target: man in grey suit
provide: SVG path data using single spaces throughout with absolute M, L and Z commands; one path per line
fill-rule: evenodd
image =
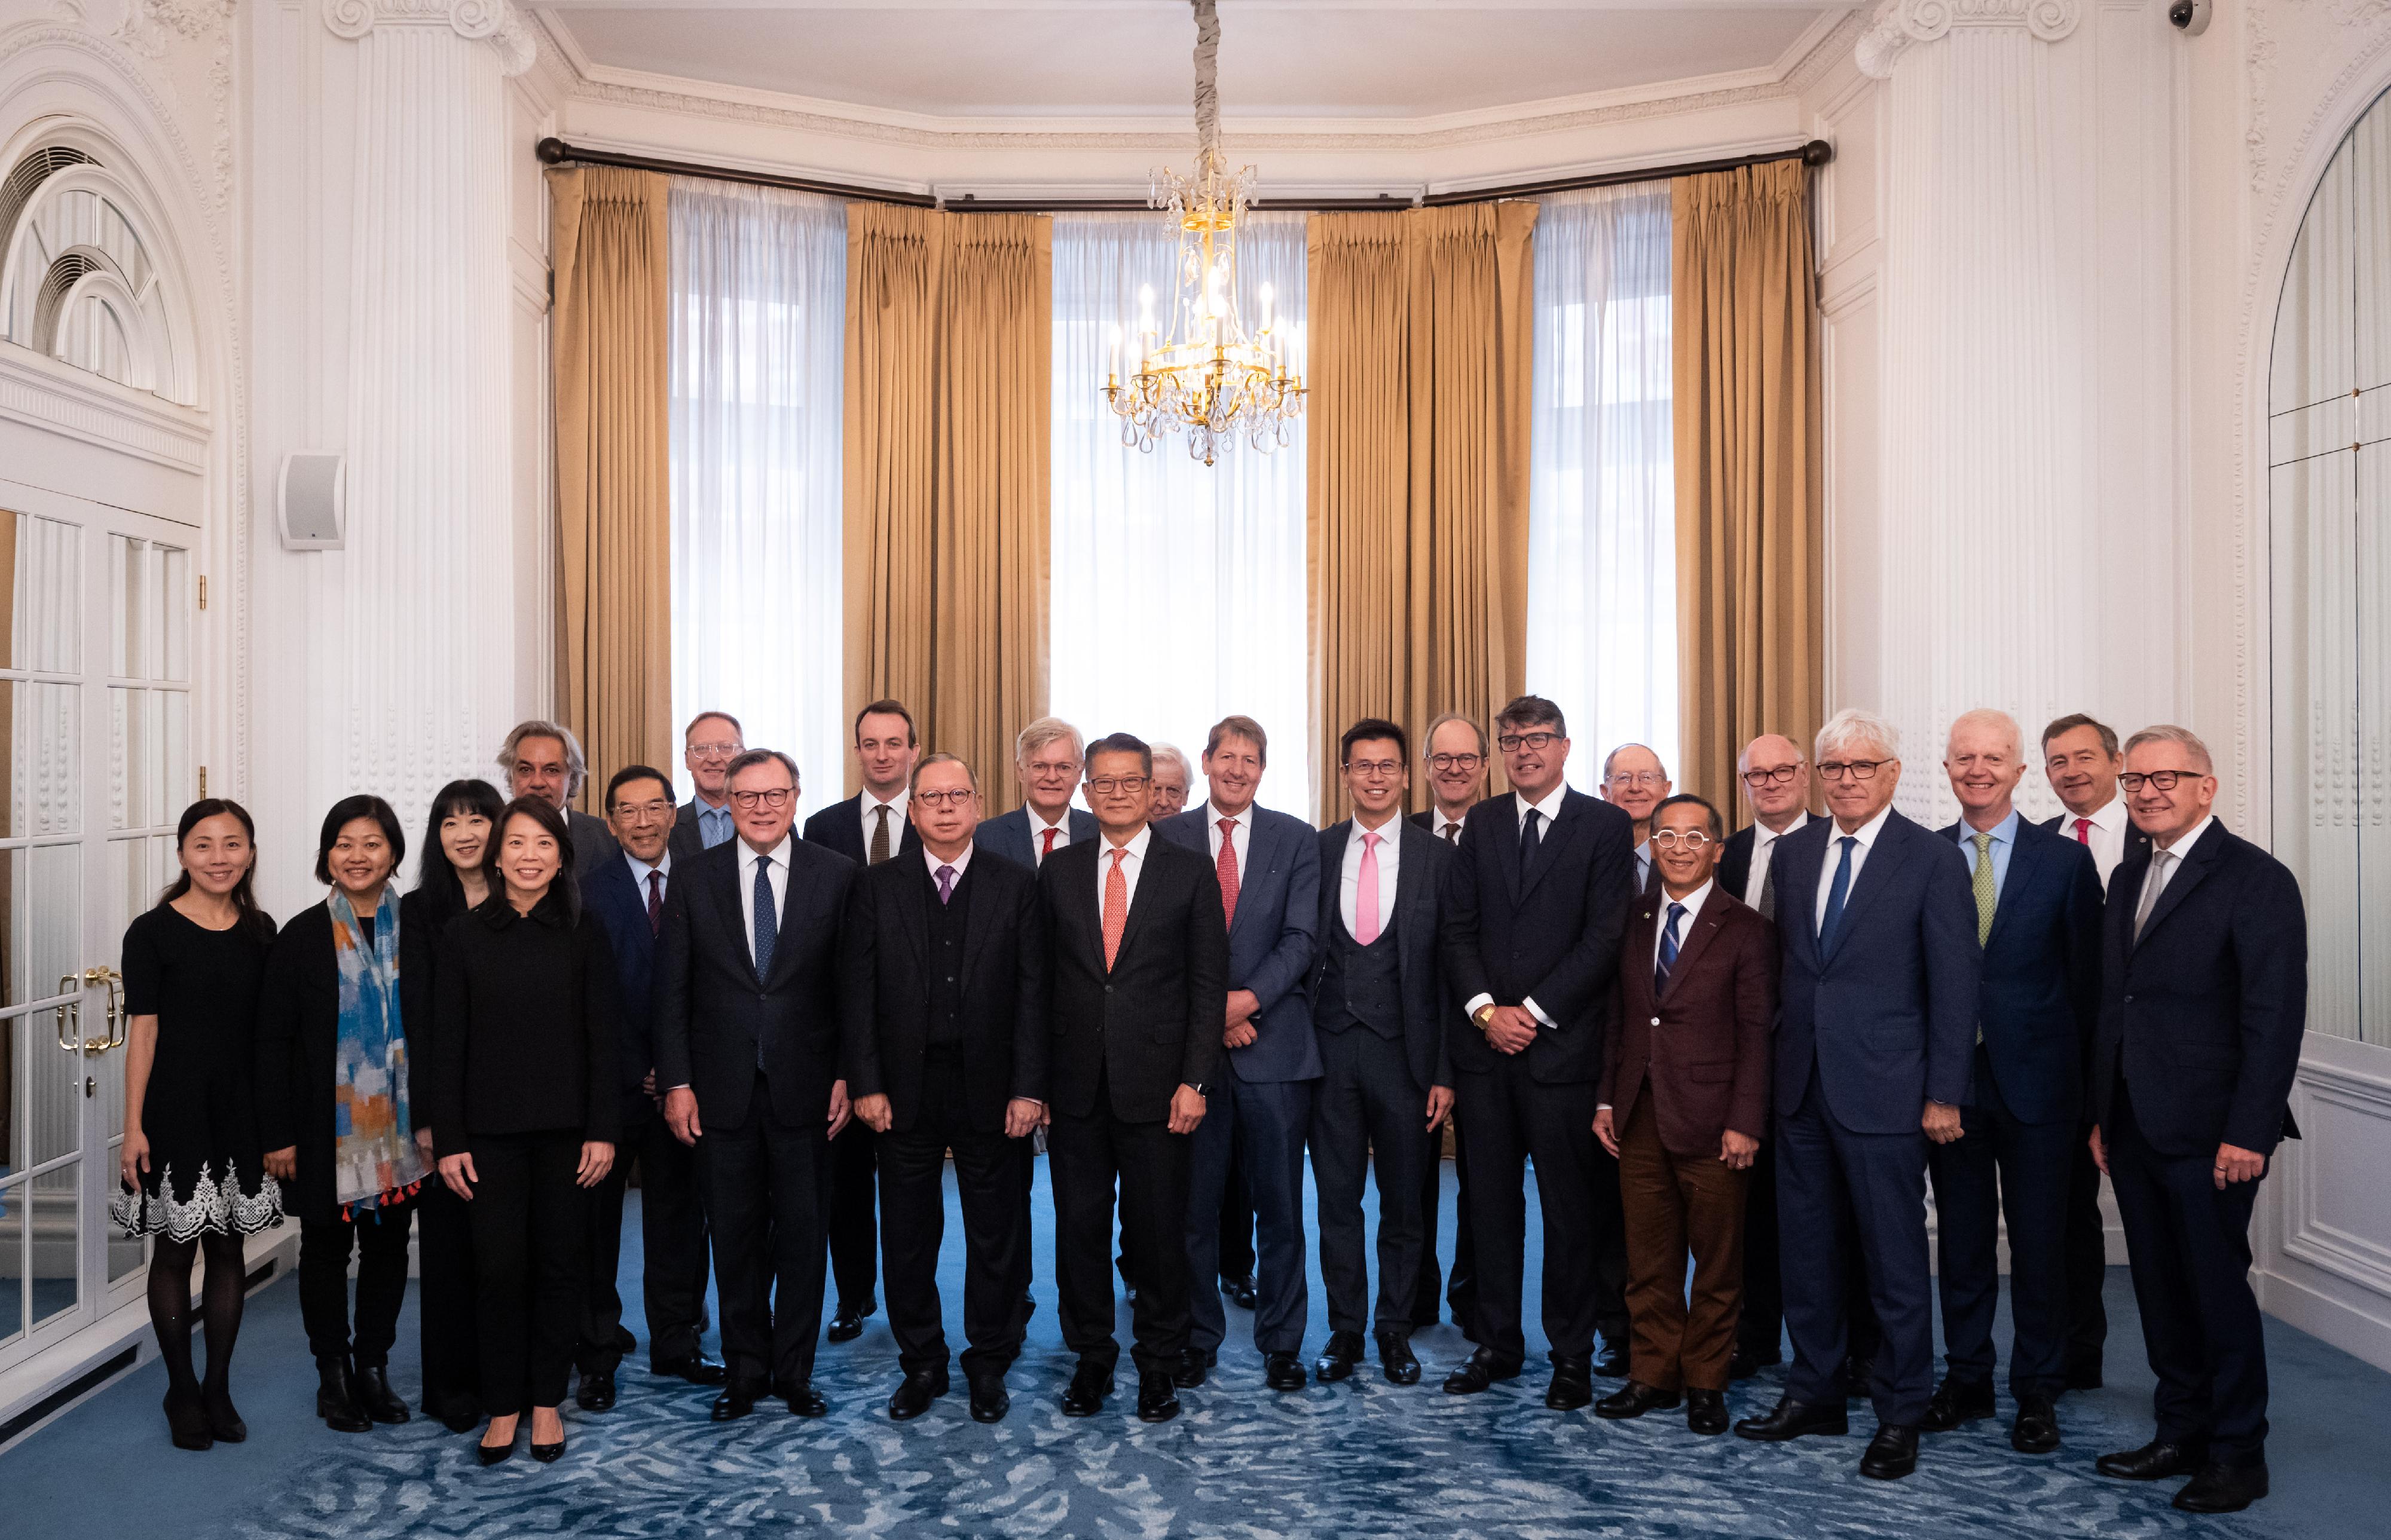
M 1211 789 L 1206 804 L 1156 827 L 1163 839 L 1206 857 L 1215 867 L 1228 924 L 1231 971 L 1222 1035 L 1230 1064 L 1193 1139 L 1186 1226 L 1189 1277 L 1203 1281 L 1218 1276 L 1221 1211 L 1233 1149 L 1240 1156 L 1257 1215 L 1259 1238 L 1254 1331 L 1273 1390 L 1299 1390 L 1308 1382 L 1300 1355 L 1308 1306 L 1301 1188 L 1304 1139 L 1322 1062 L 1305 992 L 1312 968 L 1319 915 L 1320 855 L 1317 832 L 1299 818 L 1258 808 L 1254 801 L 1266 764 L 1266 734 L 1253 718 L 1232 714 L 1211 728 L 1201 762 Z M 1199 1287 L 1191 1292 L 1191 1330 L 1177 1379 L 1183 1387 L 1202 1384 L 1226 1330 L 1220 1294 Z
M 1029 723 L 1017 736 L 1015 764 L 1024 793 L 1024 805 L 978 826 L 974 846 L 1035 871 L 1053 851 L 1094 840 L 1098 827 L 1092 814 L 1070 805 L 1082 773 L 1083 745 L 1078 730 L 1058 717 L 1045 716 Z
M 729 764 L 745 751 L 743 729 L 737 718 L 723 711 L 699 712 L 684 730 L 684 764 L 692 778 L 694 796 L 679 809 L 668 847 L 674 859 L 687 859 L 732 839 L 734 832 L 726 774 Z
M 619 853 L 619 846 L 603 819 L 570 807 L 571 799 L 579 795 L 588 779 L 588 765 L 581 745 L 568 727 L 536 718 L 518 724 L 508 735 L 497 758 L 511 798 L 542 798 L 566 817 L 574 843 L 574 868 L 576 873 L 588 873 Z

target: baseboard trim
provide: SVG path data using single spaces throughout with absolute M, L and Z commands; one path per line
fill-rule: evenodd
M 2339 1298 L 2286 1273 L 2254 1270 L 2253 1280 L 2261 1308 L 2268 1314 L 2377 1367 L 2391 1371 L 2391 1321 L 2368 1313 L 2349 1301 Z

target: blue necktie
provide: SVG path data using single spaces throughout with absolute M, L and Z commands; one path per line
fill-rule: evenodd
M 1522 876 L 1529 869 L 1539 843 L 1539 810 L 1531 807 L 1526 814 L 1521 824 L 1519 846 L 1519 864 Z
M 1685 906 L 1680 903 L 1672 902 L 1668 907 L 1667 921 L 1661 937 L 1654 976 L 1654 995 L 1656 1001 L 1663 994 L 1679 951 L 1677 928 L 1685 914 Z
M 1851 885 L 1853 852 L 1857 842 L 1855 836 L 1843 836 L 1838 841 L 1842 850 L 1818 931 L 1818 945 L 1822 956 L 1831 953 Z
M 776 940 L 778 925 L 774 899 L 769 879 L 771 862 L 768 856 L 756 859 L 753 905 L 755 930 L 753 951 L 756 971 L 759 981 L 769 978 Z

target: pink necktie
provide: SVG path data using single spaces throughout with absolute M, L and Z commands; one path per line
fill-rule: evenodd
M 1217 820 L 1221 835 L 1221 845 L 1216 860 L 1216 868 L 1224 905 L 1224 918 L 1233 926 L 1239 888 L 1239 875 L 1234 843 L 1235 820 L 1225 817 Z
M 1375 847 L 1382 838 L 1377 832 L 1365 832 L 1358 876 L 1356 908 L 1356 941 L 1364 947 L 1374 943 L 1380 934 L 1379 867 Z
M 2079 816 L 2074 822 L 2074 834 L 2078 842 L 2089 846 L 2088 832 L 2090 826 L 2088 817 Z

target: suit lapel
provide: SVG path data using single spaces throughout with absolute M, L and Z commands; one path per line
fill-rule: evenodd
M 997 905 L 989 890 L 995 883 L 995 879 L 976 884 L 973 902 L 966 912 L 966 926 L 961 977 L 968 978 L 976 957 L 995 921 Z M 929 897 L 924 894 L 924 915 Z
M 1584 818 L 1575 796 L 1565 792 L 1558 811 L 1550 821 L 1550 827 L 1540 831 L 1538 842 L 1530 866 L 1520 873 L 1518 892 L 1522 903 L 1557 863 L 1559 849 L 1578 833 Z M 1517 832 L 1515 828 L 1513 845 L 1517 850 Z
M 801 853 L 801 841 L 791 840 L 787 854 L 787 874 L 776 918 L 778 923 L 771 969 L 763 984 L 769 989 L 789 972 L 795 948 L 788 943 L 794 933 L 791 919 L 802 909 L 810 909 L 814 896 L 813 881 Z
M 1144 918 L 1157 896 L 1156 855 L 1166 841 L 1149 827 L 1146 849 L 1142 858 L 1136 887 L 1132 892 L 1117 957 L 1128 956 L 1133 941 L 1142 930 Z M 1098 853 L 1100 870 L 1103 861 L 1108 858 L 1108 843 L 1100 837 Z M 1102 956 L 1101 905 L 1099 905 L 1098 936 L 1098 957 Z M 1136 899 L 1135 892 L 1146 892 L 1146 900 Z
M 1984 945 L 1987 951 L 2003 937 L 2013 911 L 2023 905 L 2022 902 L 2046 854 L 2044 841 L 2029 835 L 2027 823 L 2020 819 L 2007 871 L 1999 888 L 1993 926 Z
M 1906 862 L 1909 841 L 1893 820 L 1888 820 L 1866 857 L 1848 894 L 1827 960 L 1837 955 L 1869 904 L 1892 882 L 1894 874 Z M 1832 850 L 1836 831 L 1829 829 L 1829 848 Z
M 2142 939 L 2154 931 L 2205 876 L 2222 852 L 2225 826 L 2219 821 L 2210 833 L 2204 834 L 2169 879 L 2137 936 L 2132 930 L 2129 919 L 2129 943 L 2138 950 Z M 2147 868 L 2142 881 L 2150 880 Z M 2139 907 L 2139 891 L 2135 899 Z
M 751 978 L 756 977 L 751 936 L 747 932 L 740 888 L 749 852 L 744 842 L 735 836 L 730 843 L 733 859 L 722 864 L 713 879 L 717 899 L 728 929 L 731 931 L 739 954 Z
M 1700 912 L 1691 919 L 1687 934 L 1682 938 L 1678 955 L 1672 968 L 1668 988 L 1674 990 L 1679 979 L 1694 968 L 1723 924 L 1722 891 L 1714 885 Z M 1653 924 L 1656 928 L 1665 921 L 1668 900 L 1664 891 L 1653 898 L 1649 906 L 1654 916 Z
M 1276 837 L 1256 815 L 1248 829 L 1248 845 L 1243 871 L 1240 876 L 1237 918 L 1229 927 L 1233 939 L 1236 933 L 1236 924 L 1249 912 L 1248 896 L 1266 884 Z
M 1321 892 L 1322 912 L 1318 935 L 1324 956 L 1335 922 L 1333 918 L 1341 915 L 1341 874 L 1343 856 L 1349 841 L 1357 836 L 1359 827 L 1350 819 L 1330 828 L 1323 843 Z
M 897 904 L 907 936 L 914 949 L 917 961 L 925 970 L 929 963 L 927 926 L 928 905 L 933 900 L 933 894 L 924 881 L 911 880 L 911 873 L 907 873 L 907 879 L 895 884 L 899 891 Z M 863 880 L 859 873 L 856 880 Z

